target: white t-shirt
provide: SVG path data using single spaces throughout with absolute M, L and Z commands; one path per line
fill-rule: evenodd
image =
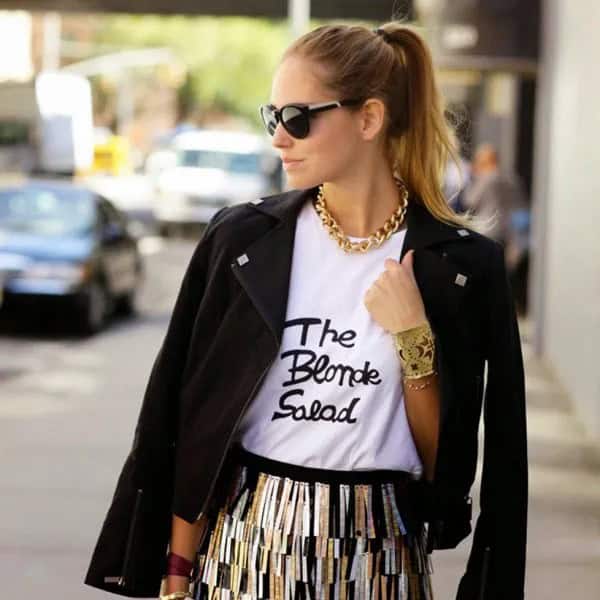
M 311 201 L 307 201 L 299 212 L 296 226 L 286 320 L 279 354 L 267 373 L 255 397 L 242 417 L 237 438 L 247 450 L 273 459 L 311 467 L 343 470 L 392 469 L 410 471 L 416 479 L 421 477 L 423 470 L 406 417 L 399 358 L 391 335 L 372 318 L 364 303 L 365 292 L 385 269 L 384 258 L 399 260 L 406 230 L 398 230 L 378 248 L 372 248 L 364 253 L 345 253 L 327 233 Z M 362 238 L 349 236 L 354 242 Z

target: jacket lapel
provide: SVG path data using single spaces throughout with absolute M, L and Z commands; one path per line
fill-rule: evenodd
M 249 203 L 256 210 L 273 218 L 272 226 L 248 246 L 231 264 L 233 272 L 280 345 L 285 322 L 297 215 L 302 207 L 316 192 L 317 187 L 300 190 L 294 190 L 271 196 Z M 406 213 L 407 231 L 399 261 L 409 249 L 414 249 L 414 272 L 428 314 L 439 314 L 445 311 L 454 312 L 460 305 L 461 297 L 470 285 L 469 274 L 461 273 L 452 265 L 427 248 L 445 241 L 468 240 L 473 236 L 470 231 L 458 228 L 435 219 L 426 208 L 410 198 Z
M 308 198 L 310 190 L 293 190 L 248 203 L 263 214 L 274 218 L 273 226 L 248 246 L 245 250 L 232 264 L 232 269 L 251 300 L 277 340 L 277 345 L 281 344 L 282 336 L 286 314 L 295 230 L 296 218 L 301 207 Z

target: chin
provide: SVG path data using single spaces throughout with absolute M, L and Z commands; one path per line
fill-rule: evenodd
M 289 188 L 298 189 L 305 189 L 313 187 L 320 185 L 324 180 L 318 175 L 303 173 L 299 173 L 291 172 L 286 174 L 286 180 Z

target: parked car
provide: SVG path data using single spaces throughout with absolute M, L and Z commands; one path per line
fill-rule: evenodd
M 206 224 L 221 207 L 244 202 L 261 196 L 280 191 L 280 180 L 277 176 L 280 171 L 280 161 L 265 136 L 228 130 L 205 129 L 183 132 L 173 138 L 170 149 L 174 156 L 171 166 L 162 169 L 156 179 L 154 212 L 157 223 L 162 232 L 168 231 L 169 226 L 175 224 Z
M 73 312 L 80 330 L 86 333 L 93 333 L 102 329 L 111 314 L 118 309 L 131 314 L 135 309 L 135 297 L 143 277 L 143 265 L 136 238 L 130 231 L 128 217 L 108 200 L 84 186 L 64 181 L 40 180 L 27 180 L 18 184 L 0 186 L 0 284 L 3 289 L 1 311 L 10 311 L 15 309 L 36 310 L 47 308 L 67 308 Z

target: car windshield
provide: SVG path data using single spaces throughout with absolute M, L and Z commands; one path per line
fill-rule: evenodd
M 261 172 L 261 156 L 257 153 L 247 153 L 229 152 L 214 150 L 188 149 L 182 149 L 177 151 L 177 165 L 185 167 L 208 168 L 220 169 L 231 173 L 242 174 L 257 174 Z
M 0 189 L 0 230 L 51 236 L 80 235 L 88 232 L 92 229 L 95 219 L 95 206 L 92 193 L 84 190 L 70 189 L 58 189 L 39 187 L 23 187 L 19 188 Z

